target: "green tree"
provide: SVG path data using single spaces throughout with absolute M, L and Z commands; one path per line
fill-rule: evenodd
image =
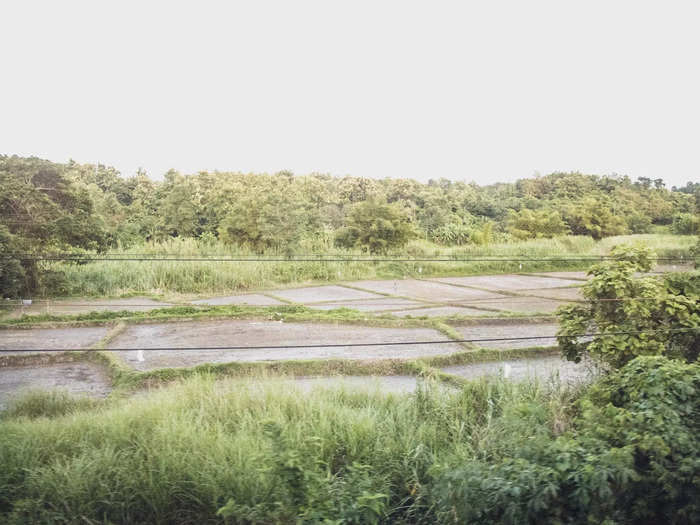
M 189 177 L 184 177 L 171 169 L 165 176 L 165 185 L 160 189 L 163 196 L 161 203 L 162 229 L 167 235 L 183 237 L 190 237 L 198 234 L 199 223 L 198 218 L 198 198 L 193 179 Z
M 19 244 L 15 236 L 10 233 L 6 226 L 0 224 L 0 300 L 4 297 L 11 298 L 19 297 L 25 286 L 25 272 L 19 258 L 14 255 L 19 251 Z
M 0 156 L 0 223 L 5 225 L 4 243 L 19 252 L 33 252 L 70 249 L 75 247 L 101 251 L 107 244 L 108 240 L 103 222 L 94 212 L 93 203 L 86 189 L 78 187 L 64 175 L 62 166 L 36 158 L 27 158 Z M 40 271 L 36 261 L 28 258 L 17 258 L 24 272 L 23 292 L 32 292 L 40 286 L 42 277 L 47 277 L 50 273 Z M 16 264 L 5 260 L 6 267 L 16 268 Z M 9 292 L 18 293 L 12 285 Z
M 347 225 L 336 233 L 336 245 L 348 248 L 357 247 L 376 254 L 383 254 L 392 249 L 404 246 L 409 240 L 415 236 L 415 230 L 405 209 L 396 203 L 390 204 L 386 202 L 372 199 L 355 205 L 352 209 L 347 219 Z
M 588 273 L 593 276 L 582 289 L 587 303 L 561 307 L 558 313 L 560 325 L 557 337 L 560 348 L 567 359 L 579 362 L 583 356 L 588 356 L 617 369 L 639 355 L 663 355 L 696 361 L 700 352 L 700 295 L 692 283 L 698 279 L 697 275 L 688 278 L 691 283 L 681 284 L 677 277 L 670 276 L 662 279 L 655 276 L 637 277 L 637 272 L 649 271 L 651 264 L 651 254 L 648 249 L 621 246 L 613 250 L 614 260 L 606 261 L 593 267 Z M 599 333 L 589 341 L 575 336 L 587 333 Z
M 290 191 L 288 183 L 281 186 L 271 186 L 262 191 L 255 191 L 244 196 L 230 206 L 219 228 L 219 236 L 224 242 L 246 246 L 258 253 L 262 253 L 270 249 L 290 254 L 296 250 L 304 230 L 304 211 L 298 195 Z
M 685 213 L 681 213 L 674 215 L 671 230 L 674 233 L 682 235 L 694 235 L 700 233 L 700 218 L 697 214 Z
M 609 236 L 620 235 L 626 233 L 626 224 L 623 218 L 615 214 L 607 204 L 598 199 L 588 198 L 574 204 L 569 205 L 565 211 L 565 220 L 574 235 L 588 235 L 598 240 Z
M 524 209 L 519 212 L 511 210 L 506 221 L 507 231 L 515 237 L 519 239 L 540 238 L 549 238 L 568 233 L 568 227 L 556 210 L 547 209 L 537 210 Z

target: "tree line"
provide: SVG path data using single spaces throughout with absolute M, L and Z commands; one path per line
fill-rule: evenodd
M 655 225 L 666 225 L 675 233 L 694 234 L 699 230 L 700 184 L 690 182 L 683 188 L 666 188 L 662 180 L 569 173 L 558 173 L 485 186 L 440 178 L 423 183 L 408 179 L 372 179 L 352 176 L 336 177 L 326 174 L 295 175 L 286 171 L 273 174 L 251 174 L 227 172 L 202 172 L 186 175 L 170 169 L 160 181 L 149 178 L 142 170 L 126 178 L 112 167 L 71 162 L 63 164 L 32 157 L 0 155 L 0 253 L 72 249 L 104 250 L 175 237 L 188 237 L 241 246 L 256 252 L 295 253 L 302 245 L 320 250 L 334 245 L 377 253 L 398 249 L 412 238 L 422 238 L 440 245 L 449 246 L 556 236 L 565 234 L 586 235 L 598 239 L 611 235 L 651 232 Z M 4 260 L 0 279 L 6 291 L 19 274 L 36 271 L 20 261 Z

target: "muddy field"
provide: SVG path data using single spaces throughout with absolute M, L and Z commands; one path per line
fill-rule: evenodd
M 534 337 L 531 339 L 479 342 L 473 344 L 480 347 L 509 349 L 514 348 L 524 348 L 538 346 L 552 346 L 556 345 L 555 335 L 558 327 L 557 323 L 545 323 L 512 322 L 508 323 L 492 323 L 484 325 L 457 326 L 456 330 L 466 339 L 487 339 L 510 338 L 519 338 Z M 535 337 L 548 337 L 545 339 L 535 339 Z
M 191 304 L 222 305 L 239 305 L 262 306 L 271 306 L 285 304 L 278 300 L 262 294 L 245 294 L 243 295 L 235 295 L 214 297 L 205 299 L 195 300 Z
M 468 379 L 475 379 L 485 376 L 499 375 L 508 379 L 517 381 L 536 378 L 541 380 L 556 379 L 566 382 L 572 382 L 583 381 L 591 377 L 594 372 L 585 365 L 564 360 L 557 356 L 544 357 L 464 365 L 444 367 L 442 371 Z
M 316 323 L 287 323 L 271 321 L 228 320 L 224 321 L 170 323 L 130 326 L 109 344 L 108 349 L 122 349 L 147 347 L 170 348 L 192 347 L 257 346 L 262 347 L 304 345 L 304 348 L 268 348 L 237 350 L 156 350 L 144 352 L 142 362 L 137 351 L 123 351 L 117 352 L 129 365 L 138 370 L 147 370 L 169 367 L 187 367 L 205 363 L 211 363 L 322 359 L 358 359 L 411 358 L 452 353 L 464 350 L 459 344 L 453 343 L 435 345 L 425 344 L 398 346 L 385 345 L 362 347 L 343 346 L 337 347 L 309 346 L 322 345 L 446 340 L 445 336 L 435 330 L 424 328 L 387 328 Z
M 509 274 L 511 275 L 493 275 L 458 277 L 434 278 L 429 280 L 459 286 L 471 286 L 495 291 L 502 290 L 510 291 L 523 290 L 537 290 L 545 288 L 555 288 L 567 286 L 576 286 L 581 285 L 580 281 L 557 278 L 537 276 Z
M 19 350 L 46 349 L 58 350 L 67 349 L 79 349 L 88 348 L 98 343 L 109 332 L 109 327 L 105 326 L 98 327 L 42 329 L 22 329 L 0 330 L 0 349 L 5 350 L 15 349 Z M 5 351 L 4 355 L 9 354 Z
M 335 285 L 328 285 L 273 291 L 274 295 L 281 298 L 292 302 L 305 304 L 332 301 L 350 301 L 362 299 L 380 299 L 381 295 L 362 291 L 347 287 Z
M 0 368 L 0 410 L 4 409 L 13 397 L 30 390 L 52 390 L 56 389 L 65 390 L 73 394 L 100 397 L 106 396 L 111 390 L 110 382 L 103 368 L 95 364 L 79 362 L 48 365 L 39 367 L 18 367 Z
M 581 299 L 579 286 L 585 278 L 584 272 L 553 272 L 539 275 L 499 275 L 422 280 L 410 279 L 367 281 L 243 294 L 197 299 L 198 304 L 269 306 L 285 304 L 282 300 L 325 310 L 344 307 L 366 312 L 367 316 L 386 313 L 399 317 L 475 317 L 473 322 L 454 327 L 464 339 L 549 336 L 545 339 L 481 342 L 472 346 L 506 349 L 555 345 L 556 324 L 513 319 L 495 322 L 491 320 L 477 321 L 478 317 L 498 315 L 502 312 L 551 312 L 563 303 Z M 242 320 L 222 320 L 130 325 L 109 344 L 111 349 L 129 349 L 116 353 L 133 369 L 141 371 L 172 367 L 187 367 L 205 363 L 246 362 L 322 359 L 412 359 L 464 351 L 464 347 L 457 343 L 404 345 L 348 346 L 352 344 L 447 340 L 445 335 L 431 328 L 393 328 L 335 324 Z M 108 381 L 99 367 L 84 362 L 58 365 L 0 369 L 0 396 L 25 388 L 66 388 L 72 391 L 102 395 L 109 390 Z M 105 337 L 111 327 L 98 327 L 0 330 L 0 350 L 91 348 Z M 487 363 L 444 369 L 467 378 L 496 373 L 507 365 L 509 377 L 518 378 L 533 374 L 542 378 L 555 371 L 564 378 L 579 377 L 580 368 L 553 357 L 503 363 Z M 394 376 L 378 378 L 356 377 L 307 378 L 294 380 L 294 384 L 308 389 L 316 385 L 335 385 L 340 381 L 352 386 L 379 386 L 388 391 L 412 392 L 417 381 L 412 377 Z M 168 305 L 145 298 L 131 298 L 118 300 L 58 301 L 49 306 L 57 313 L 72 313 L 96 310 L 150 309 Z M 238 350 L 205 349 L 226 346 L 257 347 Z M 28 309 L 41 314 L 44 307 L 35 303 Z M 297 345 L 305 348 L 268 348 Z M 157 348 L 139 353 L 136 348 Z M 184 347 L 200 347 L 195 350 L 177 350 Z
M 389 295 L 400 296 L 434 302 L 457 301 L 467 301 L 481 299 L 503 297 L 499 294 L 486 291 L 454 286 L 438 282 L 409 279 L 403 280 L 365 281 L 352 282 L 353 286 L 371 291 Z

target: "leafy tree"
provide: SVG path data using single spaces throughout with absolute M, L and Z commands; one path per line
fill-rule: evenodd
M 646 215 L 642 213 L 635 212 L 631 212 L 625 215 L 625 219 L 627 223 L 627 227 L 630 233 L 635 234 L 649 233 L 651 231 L 652 223 L 651 218 Z
M 677 278 L 637 277 L 635 273 L 649 270 L 651 265 L 650 251 L 646 249 L 621 246 L 612 251 L 616 260 L 606 261 L 593 267 L 589 272 L 593 278 L 582 288 L 586 303 L 562 307 L 558 313 L 560 328 L 557 335 L 559 345 L 567 359 L 579 362 L 583 356 L 589 356 L 617 369 L 639 355 L 656 355 L 660 354 L 692 361 L 697 360 L 700 350 L 700 295 L 689 285 L 679 286 Z M 586 333 L 601 333 L 588 341 L 575 336 Z
M 244 198 L 231 205 L 219 228 L 219 236 L 224 242 L 237 244 L 249 247 L 256 252 L 261 253 L 268 249 L 272 249 L 290 254 L 294 252 L 302 235 L 304 224 L 304 214 L 297 195 L 288 191 L 287 185 L 280 187 L 271 187 L 265 191 L 248 194 Z
M 415 236 L 415 230 L 407 214 L 401 206 L 395 203 L 391 204 L 377 200 L 369 200 L 357 204 L 353 207 L 347 220 L 347 226 L 338 231 L 336 238 L 336 245 L 348 248 L 357 247 L 367 250 L 371 253 L 383 254 L 392 249 L 404 246 L 409 240 Z
M 199 233 L 198 207 L 196 192 L 193 181 L 190 177 L 185 177 L 172 170 L 165 174 L 165 183 L 161 190 L 163 197 L 161 203 L 162 228 L 167 235 L 189 237 Z
M 605 237 L 624 234 L 626 231 L 626 224 L 623 218 L 613 213 L 611 209 L 602 202 L 596 199 L 589 198 L 569 206 L 565 209 L 565 220 L 570 228 L 572 233 L 576 235 L 588 235 L 596 239 L 601 239 Z
M 549 209 L 537 210 L 524 209 L 519 212 L 510 211 L 506 223 L 508 232 L 518 239 L 541 238 L 548 238 L 568 233 L 568 228 L 557 211 Z
M 93 203 L 86 189 L 77 187 L 64 175 L 62 167 L 41 159 L 0 156 L 0 223 L 5 225 L 4 243 L 19 252 L 31 252 L 76 247 L 95 250 L 104 249 L 108 240 L 102 220 L 94 214 Z M 7 260 L 3 264 L 16 269 L 16 262 L 22 266 L 24 277 L 22 292 L 32 292 L 40 286 L 42 273 L 34 260 L 20 257 L 13 263 Z M 18 293 L 14 285 L 8 290 L 0 290 L 1 293 Z M 12 269 L 12 276 L 17 273 Z
M 9 232 L 6 226 L 0 225 L 0 292 L 2 295 L 0 299 L 4 297 L 11 298 L 18 297 L 25 288 L 25 272 L 19 258 L 12 255 L 19 251 L 17 238 Z
M 671 230 L 674 233 L 684 235 L 694 235 L 700 233 L 700 218 L 697 214 L 685 213 L 681 213 L 674 215 Z

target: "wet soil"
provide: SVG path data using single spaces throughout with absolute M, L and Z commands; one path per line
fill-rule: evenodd
M 65 328 L 49 329 L 20 329 L 0 330 L 0 350 L 11 350 L 50 349 L 55 350 L 88 348 L 98 343 L 107 333 L 110 328 L 106 326 L 98 327 Z M 3 352 L 3 355 L 12 354 L 16 352 Z
M 75 363 L 66 363 L 37 367 L 18 367 L 0 368 L 0 409 L 5 408 L 12 398 L 24 392 L 31 390 L 45 390 L 62 389 L 74 394 L 98 397 L 105 397 L 111 390 L 111 386 L 108 376 L 102 367 L 91 363 L 79 362 Z
M 192 301 L 192 304 L 221 305 L 239 305 L 262 306 L 271 306 L 285 304 L 277 300 L 262 294 L 247 294 L 243 295 L 238 295 L 215 297 Z
M 581 281 L 569 280 L 537 276 L 509 274 L 511 275 L 492 275 L 476 276 L 436 278 L 430 280 L 433 281 L 462 286 L 471 286 L 493 290 L 521 290 L 551 288 L 561 287 L 571 285 L 580 285 Z
M 133 297 L 121 299 L 84 299 L 80 298 L 60 300 L 36 300 L 29 306 L 15 308 L 7 317 L 12 318 L 17 318 L 23 315 L 37 315 L 41 314 L 60 315 L 66 315 L 85 314 L 96 311 L 149 311 L 155 309 L 175 306 L 175 304 L 156 301 L 146 297 Z
M 331 301 L 340 301 L 362 299 L 377 299 L 381 297 L 376 294 L 370 293 L 336 285 L 329 285 L 283 290 L 277 290 L 271 293 L 278 297 L 298 303 L 313 303 Z
M 386 294 L 415 298 L 434 302 L 467 301 L 476 299 L 497 298 L 503 296 L 492 292 L 458 287 L 438 282 L 407 279 L 405 280 L 361 281 L 350 283 L 354 286 L 368 290 Z
M 487 348 L 501 348 L 505 349 L 534 347 L 535 346 L 556 346 L 555 335 L 559 326 L 555 323 L 522 323 L 512 322 L 503 324 L 494 322 L 486 324 L 474 324 L 467 326 L 456 326 L 456 330 L 461 333 L 464 339 L 489 339 L 523 337 L 549 337 L 545 339 L 528 339 L 504 341 L 492 341 L 472 343 L 477 346 Z
M 489 375 L 500 375 L 514 381 L 526 380 L 534 378 L 545 380 L 556 377 L 565 382 L 573 382 L 584 381 L 591 377 L 592 371 L 585 365 L 564 360 L 558 356 L 550 357 L 513 360 L 465 365 L 451 366 L 443 368 L 442 371 L 469 379 L 475 379 Z
M 286 323 L 269 321 L 231 320 L 224 321 L 171 323 L 128 326 L 125 332 L 114 339 L 109 347 L 123 349 L 150 347 L 164 348 L 238 346 L 274 346 L 355 343 L 371 343 L 446 340 L 445 336 L 435 330 L 424 328 L 393 328 L 307 323 Z M 328 359 L 357 359 L 412 358 L 453 353 L 464 350 L 458 343 L 435 344 L 397 345 L 359 347 L 314 347 L 279 349 L 209 350 L 183 350 L 169 349 L 145 351 L 140 362 L 138 351 L 118 351 L 129 365 L 139 370 L 146 370 L 168 367 L 186 367 L 204 363 L 244 362 L 278 360 Z

